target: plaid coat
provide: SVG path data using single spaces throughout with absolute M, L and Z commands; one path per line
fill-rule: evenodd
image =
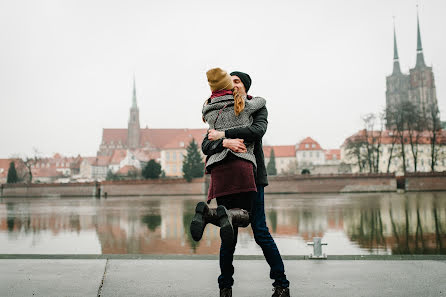
M 245 100 L 245 109 L 237 116 L 235 115 L 234 108 L 234 99 L 233 95 L 223 95 L 225 96 L 215 97 L 203 107 L 202 113 L 203 117 L 208 124 L 210 129 L 215 129 L 220 131 L 224 131 L 228 129 L 235 128 L 246 127 L 251 125 L 253 121 L 252 114 L 261 108 L 266 105 L 266 100 L 260 97 L 255 97 L 250 100 Z M 231 153 L 238 157 L 252 162 L 257 167 L 254 151 L 254 142 L 250 143 L 245 143 L 247 149 L 247 153 L 236 153 L 227 148 L 220 152 L 210 156 L 206 163 L 206 168 L 216 163 L 221 161 L 230 153 Z

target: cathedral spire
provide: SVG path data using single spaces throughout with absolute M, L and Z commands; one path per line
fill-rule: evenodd
M 394 60 L 393 58 L 394 63 L 393 68 L 393 73 L 391 74 L 400 74 L 401 72 L 400 68 L 398 52 L 397 45 L 396 35 L 395 22 L 394 23 Z
M 136 93 L 136 89 L 135 76 L 133 76 L 133 95 L 132 104 L 132 108 L 137 108 Z
M 416 67 L 425 67 L 424 55 L 423 53 L 421 37 L 419 21 L 418 9 L 418 5 L 417 7 L 417 52 Z

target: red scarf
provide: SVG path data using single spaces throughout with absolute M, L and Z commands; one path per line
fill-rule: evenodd
M 212 94 L 210 98 L 211 99 L 215 98 L 216 97 L 220 97 L 226 95 L 231 95 L 233 94 L 231 90 L 227 90 L 223 89 L 224 90 L 220 90 L 212 92 Z

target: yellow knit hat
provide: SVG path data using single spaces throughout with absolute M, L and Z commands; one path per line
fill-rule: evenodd
M 229 74 L 225 71 L 220 68 L 214 68 L 212 69 L 211 69 L 206 73 L 209 85 L 211 89 L 211 91 L 228 90 L 232 90 L 233 88 L 232 80 Z

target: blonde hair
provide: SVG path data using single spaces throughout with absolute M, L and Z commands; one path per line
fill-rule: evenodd
M 245 101 L 243 96 L 235 89 L 233 89 L 232 92 L 233 92 L 234 100 L 234 111 L 236 116 L 237 116 L 244 110 L 245 106 Z

